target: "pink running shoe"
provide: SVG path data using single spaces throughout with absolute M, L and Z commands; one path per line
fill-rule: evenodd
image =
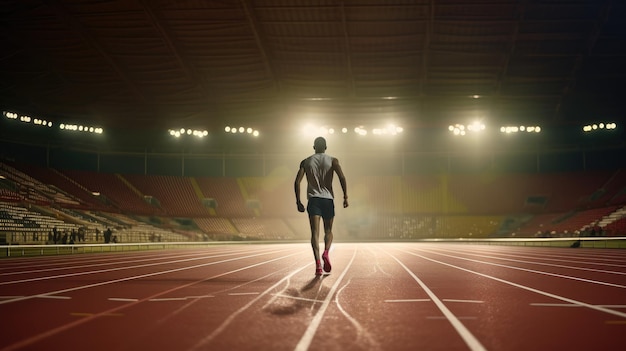
M 329 259 L 327 251 L 322 254 L 323 263 L 324 262 L 323 268 L 326 273 L 331 272 L 332 267 Z
M 317 266 L 315 274 L 316 276 L 320 276 L 323 275 L 323 271 L 321 266 Z

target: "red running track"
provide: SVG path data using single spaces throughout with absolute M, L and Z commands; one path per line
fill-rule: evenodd
M 299 244 L 214 246 L 209 248 L 28 258 L 11 258 L 0 260 L 0 350 L 396 350 L 626 350 L 626 250 L 555 248 L 416 243 L 336 243 L 331 254 L 333 272 L 316 279 L 309 244 Z

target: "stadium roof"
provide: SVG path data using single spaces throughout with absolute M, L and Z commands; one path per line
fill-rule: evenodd
M 572 125 L 592 119 L 623 120 L 626 111 L 626 2 L 614 0 L 559 0 L 545 1 L 503 0 L 359 0 L 349 1 L 327 0 L 153 0 L 18 0 L 4 1 L 0 9 L 0 106 L 32 115 L 65 117 L 110 128 L 179 127 L 222 128 L 227 124 L 246 124 L 258 127 L 278 126 L 303 114 L 313 114 L 329 120 L 365 122 L 391 116 L 408 127 L 446 125 L 464 118 L 480 117 L 505 123 Z

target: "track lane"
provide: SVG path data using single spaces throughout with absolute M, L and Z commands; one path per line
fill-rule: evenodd
M 163 265 L 167 265 L 175 263 L 198 261 L 212 257 L 222 257 L 240 255 L 244 255 L 248 253 L 258 253 L 264 251 L 257 249 L 249 249 L 244 251 L 226 252 L 211 252 L 210 257 L 204 252 L 170 255 L 165 256 L 161 255 L 137 259 L 133 257 L 128 257 L 125 259 L 121 257 L 113 262 L 86 264 L 76 265 L 75 262 L 66 262 L 64 266 L 47 269 L 23 270 L 17 269 L 10 273 L 0 276 L 0 286 L 10 285 L 42 280 L 46 280 L 101 273 L 124 270 Z M 84 269 L 86 268 L 101 267 L 105 268 L 97 269 Z
M 433 295 L 413 278 L 411 270 L 407 270 L 405 266 L 388 253 L 387 245 L 379 245 L 373 246 L 360 246 L 358 261 L 347 277 L 346 285 L 342 286 L 341 293 L 335 297 L 335 305 L 328 313 L 328 320 L 320 331 L 320 335 L 316 337 L 313 349 L 332 348 L 341 345 L 347 349 L 368 350 L 373 349 L 414 350 L 418 349 L 439 350 L 460 350 L 471 349 L 463 339 L 468 335 L 463 335 L 448 318 L 433 320 L 428 317 L 444 317 L 442 311 L 432 299 Z M 482 349 L 477 345 L 472 345 L 478 349 Z
M 615 349 L 622 342 L 618 328 L 623 328 L 624 313 L 616 309 L 574 299 L 579 291 L 585 289 L 562 286 L 560 280 L 547 276 L 544 280 L 520 271 L 507 269 L 505 267 L 480 265 L 448 256 L 435 255 L 427 249 L 428 245 L 419 248 L 401 249 L 405 254 L 425 259 L 431 263 L 424 263 L 424 267 L 413 266 L 427 284 L 437 286 L 451 294 L 461 295 L 459 300 L 484 301 L 480 303 L 450 303 L 451 310 L 463 315 L 476 316 L 475 323 L 468 323 L 468 327 L 476 333 L 489 349 L 523 350 L 532 349 Z M 583 329 L 597 337 L 581 340 L 571 338 L 572 330 Z M 536 303 L 544 303 L 550 305 L 573 305 L 579 308 L 543 308 Z M 453 280 L 456 286 L 444 283 L 431 273 L 438 271 L 440 275 Z M 623 294 L 613 294 L 612 298 L 624 299 Z M 484 323 L 491 320 L 499 323 Z M 603 291 L 596 294 L 602 297 Z M 440 265 L 439 269 L 431 264 Z
M 224 259 L 217 261 L 163 270 L 159 270 L 128 276 L 102 276 L 98 278 L 83 274 L 77 281 L 68 282 L 73 286 L 65 289 L 44 292 L 34 295 L 29 295 L 2 301 L 8 301 L 6 307 L 3 306 L 3 312 L 12 315 L 19 316 L 21 312 L 27 311 L 33 308 L 42 308 L 48 312 L 53 313 L 56 309 L 61 309 L 57 315 L 62 317 L 68 324 L 42 333 L 28 343 L 47 337 L 96 318 L 109 315 L 127 307 L 156 298 L 171 291 L 194 285 L 208 279 L 214 279 L 241 270 L 241 265 L 231 266 L 231 270 L 226 273 L 220 273 L 228 269 L 228 263 L 246 262 L 243 269 L 262 265 L 275 260 L 285 259 L 286 255 L 271 259 L 264 258 L 265 252 L 240 257 Z M 67 305 L 55 303 L 50 306 L 50 297 L 70 297 L 74 311 L 88 311 L 79 322 L 68 322 L 75 319 L 71 313 L 63 312 Z M 8 330 L 36 332 L 36 323 L 32 323 L 29 318 L 24 319 L 16 318 Z M 212 267 L 208 272 L 211 276 L 196 280 L 188 280 L 182 277 L 183 285 L 179 273 L 190 270 L 197 271 L 207 267 Z M 120 291 L 131 291 L 130 295 L 141 297 L 125 301 L 124 305 L 120 306 L 120 301 L 115 302 L 107 299 Z M 48 319 L 42 319 L 42 329 L 49 327 Z M 65 281 L 47 283 L 53 286 L 60 284 L 69 284 Z M 163 281 L 167 287 L 174 283 L 174 287 L 164 292 Z M 38 284 L 31 283 L 30 288 L 36 285 L 39 290 L 46 288 Z M 251 263 L 244 260 L 251 258 L 257 258 Z M 80 279 L 96 279 L 94 283 Z M 153 283 L 146 280 L 160 277 Z M 284 252 L 284 248 L 275 251 L 275 253 Z M 173 275 L 173 279 L 168 280 L 168 274 Z M 10 336 L 20 334 L 11 332 Z M 120 274 L 114 271 L 108 274 Z M 98 293 L 92 293 L 94 287 Z M 34 304 L 29 300 L 38 300 Z M 112 302 L 117 307 L 111 307 Z M 121 282 L 126 285 L 120 287 Z M 29 302 L 25 307 L 24 302 Z M 56 298 L 52 301 L 58 302 Z M 23 324 L 18 323 L 23 320 Z
M 599 297 L 604 301 L 612 299 L 622 302 L 625 295 L 626 283 L 626 276 L 618 272 L 610 274 L 608 269 L 601 272 L 592 272 L 584 270 L 578 270 L 574 267 L 537 266 L 534 262 L 503 262 L 496 260 L 470 258 L 467 253 L 456 253 L 452 250 L 445 253 L 438 249 L 426 248 L 421 251 L 438 255 L 440 259 L 444 258 L 461 266 L 472 268 L 478 265 L 485 265 L 484 270 L 497 269 L 501 272 L 512 270 L 519 271 L 518 280 L 522 282 L 527 281 L 530 286 L 538 287 L 546 291 L 551 291 L 558 294 L 562 291 L 567 291 L 574 299 L 584 301 L 596 301 Z M 626 316 L 615 311 L 608 312 L 620 317 Z
M 218 258 L 202 267 L 198 261 L 185 261 L 159 267 L 154 266 L 15 284 L 36 291 L 43 284 L 49 288 L 96 284 L 91 287 L 0 305 L 0 313 L 16 321 L 13 342 L 0 339 L 0 348 L 23 345 L 25 349 L 67 349 L 69 339 L 72 347 L 88 347 L 93 350 L 162 348 L 188 350 L 199 349 L 294 350 L 302 340 L 307 340 L 302 349 L 381 350 L 468 350 L 472 348 L 450 321 L 455 317 L 480 344 L 490 350 L 561 349 L 586 348 L 616 350 L 623 346 L 624 319 L 601 310 L 626 311 L 615 306 L 595 305 L 594 309 L 583 304 L 619 303 L 622 295 L 612 297 L 604 291 L 622 289 L 602 285 L 590 293 L 578 291 L 587 282 L 508 268 L 512 263 L 556 273 L 553 269 L 590 275 L 589 281 L 605 275 L 621 275 L 532 263 L 530 257 L 537 256 L 537 263 L 555 263 L 546 258 L 571 260 L 555 264 L 577 267 L 601 267 L 601 262 L 616 265 L 602 269 L 619 271 L 619 255 L 571 258 L 568 251 L 519 248 L 493 251 L 490 247 L 467 245 L 457 248 L 451 246 L 415 243 L 397 244 L 359 244 L 337 243 L 332 254 L 333 273 L 322 278 L 314 278 L 310 249 L 307 244 L 248 247 L 250 256 L 268 247 L 270 253 L 224 262 Z M 581 340 L 571 339 L 572 331 L 581 329 L 597 337 Z M 500 265 L 477 262 L 479 257 Z M 571 308 L 572 300 L 584 303 Z M 438 304 L 450 310 L 447 316 Z M 592 259 L 596 264 L 585 264 Z

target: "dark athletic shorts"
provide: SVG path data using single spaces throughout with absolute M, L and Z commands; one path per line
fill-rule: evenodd
M 334 218 L 335 214 L 335 210 L 334 203 L 333 199 L 321 198 L 316 197 L 312 197 L 308 199 L 307 210 L 309 216 L 318 215 L 325 219 L 329 219 Z

